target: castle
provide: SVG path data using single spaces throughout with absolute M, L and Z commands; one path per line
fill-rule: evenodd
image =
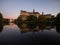
M 39 12 L 35 12 L 35 10 L 32 11 L 34 12 L 29 12 L 21 10 L 20 14 L 20 18 L 21 16 L 22 20 L 26 20 L 26 17 L 32 15 L 36 16 L 38 18 L 40 14 Z
M 36 16 L 38 19 L 38 17 L 43 15 L 44 16 L 48 18 L 50 18 L 54 15 L 48 14 L 44 14 L 43 11 L 41 15 L 39 12 L 35 12 L 34 8 L 32 12 L 30 12 L 21 10 L 20 15 L 19 17 L 23 20 L 26 20 L 26 17 L 32 15 Z

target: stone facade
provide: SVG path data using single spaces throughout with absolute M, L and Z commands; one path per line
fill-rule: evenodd
M 36 16 L 38 18 L 40 14 L 39 12 L 35 12 L 35 10 L 32 11 L 34 12 L 29 12 L 21 10 L 20 14 L 20 18 L 21 16 L 22 20 L 26 20 L 26 17 L 32 15 Z
M 39 12 L 35 12 L 35 10 L 34 10 L 31 12 L 21 10 L 20 15 L 20 17 L 23 21 L 26 20 L 26 17 L 32 15 L 36 16 L 38 19 L 39 16 L 43 16 L 47 18 L 50 18 L 54 15 L 48 14 L 44 14 L 43 11 L 41 15 Z

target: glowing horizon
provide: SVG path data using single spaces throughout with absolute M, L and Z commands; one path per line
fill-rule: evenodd
M 38 12 L 40 13 L 44 12 L 44 14 L 51 14 L 56 16 L 58 12 L 59 14 L 60 10 L 60 0 L 0 0 L 0 11 L 3 15 L 4 18 L 16 19 L 20 14 L 21 9 L 22 10 L 25 10 L 31 12 L 32 12 L 33 8 L 34 9 Z

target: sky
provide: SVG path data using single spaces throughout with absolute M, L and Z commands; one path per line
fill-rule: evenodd
M 41 14 L 43 11 L 45 15 L 46 14 L 51 14 L 56 16 L 58 12 L 59 14 L 60 10 L 60 0 L 0 0 L 0 11 L 3 15 L 4 18 L 16 19 L 20 14 L 20 11 L 23 10 L 31 12 L 32 12 L 34 8 L 35 10 L 35 11 L 39 12 Z

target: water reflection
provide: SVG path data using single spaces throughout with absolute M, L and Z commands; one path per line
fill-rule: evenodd
M 4 31 L 3 30 L 3 28 L 4 26 L 9 24 L 10 23 L 6 23 L 4 24 L 5 23 L 0 23 L 0 32 Z
M 24 37 L 22 38 L 26 39 L 25 42 L 31 43 L 29 41 L 33 42 L 34 44 L 38 43 L 37 44 L 45 43 L 46 41 L 46 45 L 49 41 L 49 43 L 54 42 L 55 45 L 56 42 L 60 42 L 60 33 L 59 35 L 60 30 L 59 26 L 49 25 L 32 25 L 28 24 L 28 25 L 23 23 L 23 24 L 20 25 L 19 23 L 18 26 L 20 28 L 21 32 L 21 34 L 22 32 Z M 31 40 L 30 41 L 30 39 L 31 39 Z M 24 41 L 23 40 L 23 42 L 24 42 Z
M 52 26 L 51 25 L 44 25 L 44 24 L 43 25 L 31 25 L 29 24 L 28 25 L 23 23 L 23 24 L 17 24 L 18 27 L 21 29 L 21 33 L 25 33 L 31 31 L 31 32 L 38 32 L 41 31 L 44 32 L 45 30 L 52 30 L 52 29 L 55 29 L 58 32 L 58 29 L 60 29 L 59 26 L 52 25 Z M 56 29 L 57 28 L 57 29 Z M 60 30 L 59 30 L 60 31 Z
M 56 25 L 56 32 L 60 33 L 60 26 L 58 25 Z
M 4 31 L 3 30 L 3 26 L 5 25 L 1 24 L 0 25 L 0 32 Z
M 1 31 L 0 37 L 0 41 L 3 45 L 3 42 L 6 43 L 8 42 L 9 44 L 8 45 L 11 43 L 12 45 L 12 43 L 15 44 L 16 43 L 18 45 L 18 43 L 23 45 L 24 44 L 30 43 L 29 44 L 33 42 L 34 43 L 39 43 L 37 42 L 41 43 L 39 42 L 45 42 L 47 43 L 49 41 L 54 41 L 52 40 L 56 41 L 56 39 L 58 43 L 58 39 L 60 42 L 60 33 L 59 35 L 60 31 L 60 26 L 56 25 L 57 26 L 45 25 L 33 25 L 27 24 L 29 25 L 22 23 L 24 24 L 20 24 L 8 23 L 10 24 L 6 24 L 2 25 L 1 23 L 0 28 L 0 33 Z M 46 41 L 46 40 L 47 40 L 48 41 Z
M 3 28 L 5 25 L 9 25 L 6 27 L 10 27 L 8 28 L 13 27 L 11 28 L 15 27 L 15 29 L 16 29 L 18 25 L 18 29 L 19 28 L 21 33 L 25 33 L 30 31 L 33 32 L 37 32 L 42 31 L 43 33 L 44 30 L 48 30 L 55 29 L 56 31 L 56 32 L 60 33 L 60 26 L 59 25 L 53 26 L 55 25 L 50 26 L 52 25 L 43 25 L 45 24 L 41 25 L 36 25 L 26 24 L 22 23 L 24 24 L 13 24 L 15 23 L 3 24 L 4 23 L 0 24 L 0 32 L 4 31 L 3 30 Z

